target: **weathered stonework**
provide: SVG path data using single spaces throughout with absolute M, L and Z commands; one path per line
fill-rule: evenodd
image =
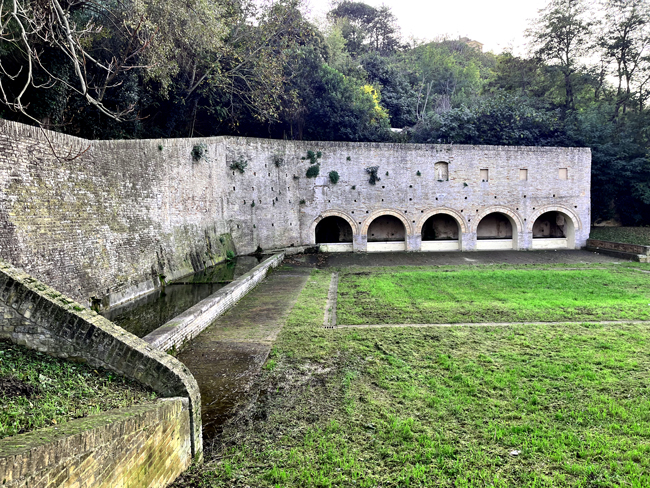
M 317 223 L 329 216 L 339 216 L 351 226 L 352 242 L 339 244 L 341 250 L 369 251 L 387 249 L 421 250 L 512 248 L 584 247 L 590 229 L 590 149 L 580 148 L 511 147 L 287 141 L 230 137 L 195 139 L 121 141 L 88 141 L 0 120 L 0 256 L 88 306 L 92 296 L 114 304 L 156 287 L 162 274 L 171 279 L 220 261 L 231 243 L 223 238 L 229 234 L 238 253 L 315 244 Z M 457 222 L 460 233 L 456 241 L 428 241 L 423 244 L 422 231 L 426 221 L 439 213 L 450 216 Z M 394 216 L 406 232 L 403 242 L 371 242 L 367 233 L 373 219 Z M 567 233 L 564 239 L 533 240 L 533 225 L 538 216 L 556 211 Z M 482 217 L 495 215 L 498 211 L 512 236 L 481 241 L 477 228 Z M 308 151 L 321 152 L 319 177 L 307 179 Z M 200 143 L 207 147 L 207 156 L 197 161 L 191 156 L 193 146 Z M 366 168 L 377 165 L 380 180 L 371 186 Z M 243 173 L 229 166 L 240 159 L 248 163 Z M 337 184 L 331 184 L 327 175 L 333 169 L 341 175 Z M 50 144 L 58 155 L 83 153 L 75 158 L 54 157 Z
M 172 398 L 159 401 L 154 404 L 114 410 L 86 418 L 74 420 L 57 427 L 46 428 L 0 440 L 0 484 L 7 488 L 41 487 L 46 488 L 69 488 L 164 487 L 169 485 L 190 465 L 192 458 L 190 443 L 190 418 L 187 398 Z
M 152 347 L 141 339 L 127 332 L 106 319 L 18 269 L 0 261 L 0 337 L 55 356 L 80 360 L 114 371 L 148 386 L 164 397 L 188 397 L 192 455 L 200 458 L 202 454 L 202 439 L 199 389 L 195 379 L 185 365 L 173 357 Z
M 270 270 L 280 265 L 284 258 L 284 253 L 279 253 L 267 259 L 245 274 L 187 310 L 144 337 L 143 340 L 155 348 L 163 351 L 174 350 L 179 351 L 185 343 L 198 335 L 218 317 L 222 315 L 233 306 L 264 279 Z

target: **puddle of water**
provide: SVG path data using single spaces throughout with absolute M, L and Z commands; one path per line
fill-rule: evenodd
M 225 263 L 212 267 L 169 284 L 164 290 L 160 289 L 128 302 L 103 312 L 102 315 L 119 326 L 139 337 L 143 337 L 220 289 L 258 265 L 260 260 L 252 256 L 242 256 L 230 263 Z

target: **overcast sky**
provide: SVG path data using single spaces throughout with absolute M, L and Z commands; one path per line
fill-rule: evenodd
M 362 0 L 367 4 L 378 7 L 385 3 L 397 18 L 403 37 L 407 38 L 412 37 L 425 40 L 432 40 L 446 34 L 452 37 L 468 37 L 484 44 L 484 51 L 492 51 L 498 54 L 510 46 L 516 54 L 523 54 L 525 50 L 524 30 L 529 26 L 529 19 L 536 18 L 538 11 L 546 5 L 547 0 L 458 0 L 446 1 L 420 0 Z M 313 18 L 323 17 L 330 8 L 330 0 L 306 0 Z

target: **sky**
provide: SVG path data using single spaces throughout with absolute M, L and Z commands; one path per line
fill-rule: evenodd
M 452 1 L 414 0 L 360 0 L 367 4 L 378 7 L 384 4 L 389 7 L 398 20 L 402 35 L 406 39 L 413 37 L 423 40 L 433 40 L 447 34 L 451 38 L 468 37 L 484 44 L 484 51 L 491 51 L 497 54 L 509 48 L 516 54 L 521 55 L 526 53 L 526 43 L 524 32 L 530 23 L 530 19 L 537 17 L 538 10 L 546 6 L 548 0 L 458 0 Z M 306 0 L 307 5 L 311 10 L 310 17 L 313 19 L 322 18 L 330 8 L 330 0 Z

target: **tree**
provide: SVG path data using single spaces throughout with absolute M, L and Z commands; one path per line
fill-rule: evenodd
M 551 0 L 545 9 L 540 11 L 541 16 L 526 34 L 531 41 L 535 55 L 541 60 L 556 64 L 563 75 L 565 96 L 564 109 L 575 109 L 574 88 L 574 79 L 579 69 L 580 57 L 586 54 L 588 48 L 592 43 L 591 31 L 594 23 L 586 19 L 587 9 L 583 0 Z
M 633 98 L 633 84 L 644 69 L 644 64 L 648 63 L 647 50 L 650 39 L 650 10 L 646 0 L 606 0 L 604 6 L 605 20 L 604 24 L 605 28 L 598 41 L 605 57 L 612 60 L 615 65 L 614 71 L 618 80 L 615 107 L 615 116 L 618 117 L 620 110 L 625 113 Z M 641 85 L 646 80 L 641 79 Z
M 223 29 L 220 20 L 221 6 L 207 0 L 155 0 L 147 2 L 96 2 L 48 0 L 33 2 L 26 0 L 10 0 L 7 8 L 0 9 L 0 43 L 3 53 L 0 63 L 0 101 L 9 108 L 39 123 L 27 101 L 33 91 L 63 87 L 64 92 L 77 95 L 105 116 L 119 121 L 135 110 L 133 105 L 106 105 L 107 92 L 117 90 L 124 81 L 124 77 L 135 71 L 146 71 L 147 76 L 158 79 L 167 87 L 184 54 L 190 57 L 203 49 L 213 49 L 221 43 Z
M 561 138 L 562 126 L 557 113 L 551 110 L 535 107 L 535 102 L 525 97 L 502 94 L 497 94 L 442 113 L 431 113 L 414 128 L 413 137 L 414 142 L 433 143 L 479 144 L 495 145 L 556 145 Z
M 400 48 L 399 31 L 395 17 L 387 6 L 383 6 L 377 9 L 362 2 L 356 2 L 345 0 L 338 3 L 328 14 L 328 18 L 339 25 L 347 46 L 348 51 L 354 56 L 358 56 L 368 51 L 375 51 L 384 54 L 389 54 Z

